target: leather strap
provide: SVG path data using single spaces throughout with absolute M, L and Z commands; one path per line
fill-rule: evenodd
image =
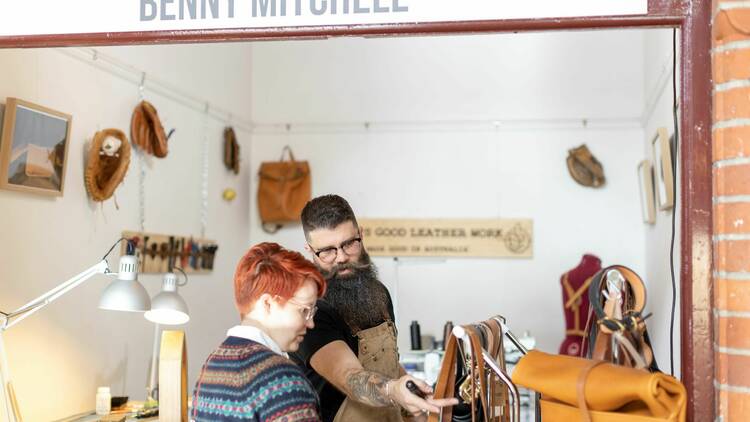
M 291 149 L 288 145 L 285 145 L 283 149 L 282 148 L 282 153 L 280 159 L 278 160 L 284 162 L 284 157 L 286 152 L 288 152 L 289 158 L 291 162 L 295 162 L 296 161 L 293 153 Z
M 593 276 L 593 280 L 589 288 L 589 298 L 592 308 L 599 320 L 607 316 L 603 307 L 602 297 L 602 289 L 606 283 L 606 274 L 611 270 L 618 270 L 623 276 L 631 288 L 634 296 L 634 303 L 631 311 L 641 313 L 645 307 L 646 301 L 646 290 L 645 285 L 640 277 L 634 271 L 624 266 L 618 265 L 614 265 L 602 269 Z
M 445 348 L 445 353 L 436 385 L 434 389 L 433 397 L 436 399 L 448 398 L 453 397 L 455 387 L 456 379 L 457 340 L 452 332 L 448 338 L 448 342 Z M 429 413 L 428 422 L 450 421 L 452 417 L 452 406 L 442 407 L 440 413 Z
M 489 410 L 488 419 L 491 421 L 509 422 L 511 410 L 510 404 L 509 393 L 505 385 L 496 374 L 488 371 L 491 381 L 489 385 L 489 396 L 491 400 L 487 405 Z M 495 340 L 494 347 L 488 350 L 488 352 L 502 370 L 505 371 L 504 340 L 504 335 L 499 320 L 500 316 L 485 320 L 482 324 L 488 327 Z
M 577 396 L 579 408 L 580 409 L 583 422 L 591 422 L 591 416 L 586 402 L 585 393 L 585 386 L 588 376 L 593 369 L 597 366 L 606 363 L 603 361 L 595 360 L 591 362 L 581 371 L 577 380 Z
M 566 335 L 576 335 L 583 336 L 584 334 L 581 325 L 580 317 L 582 300 L 580 298 L 588 289 L 592 281 L 593 277 L 587 278 L 583 284 L 576 290 L 571 286 L 568 277 L 567 272 L 563 277 L 562 282 L 567 294 L 568 299 L 564 306 L 565 309 L 569 309 L 573 312 L 574 318 L 574 325 L 573 329 L 567 330 Z
M 472 364 L 471 370 L 474 381 L 479 380 L 479 389 L 480 403 L 482 407 L 485 418 L 488 414 L 488 409 L 486 399 L 486 394 L 487 388 L 486 381 L 485 366 L 482 353 L 482 347 L 476 327 L 469 325 L 464 327 L 470 340 Z M 476 409 L 476 402 L 474 399 L 476 396 L 476 382 L 472 382 L 472 421 L 475 421 Z
M 569 294 L 569 297 L 567 301 L 564 305 L 565 308 L 571 308 L 574 303 L 578 302 L 579 298 L 585 293 L 586 293 L 593 279 L 593 276 L 586 279 L 582 285 L 575 291 L 570 284 L 567 272 L 563 277 L 563 283 L 565 287 Z

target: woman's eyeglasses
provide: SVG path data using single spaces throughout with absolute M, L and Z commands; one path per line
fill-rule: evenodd
M 309 321 L 313 318 L 317 311 L 317 306 L 315 305 L 310 306 L 301 304 L 291 299 L 286 300 L 300 308 L 300 311 L 305 321 Z
M 321 249 L 322 250 L 316 250 L 310 246 L 317 257 L 324 263 L 331 263 L 336 259 L 339 249 L 348 256 L 356 254 L 361 250 L 362 242 L 362 237 L 355 237 L 342 243 L 337 247 L 333 246 Z

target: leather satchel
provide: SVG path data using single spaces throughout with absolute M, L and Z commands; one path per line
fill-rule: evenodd
M 302 209 L 311 198 L 311 176 L 308 161 L 296 161 L 290 146 L 285 146 L 279 161 L 273 162 L 262 162 L 260 167 L 259 174 L 260 179 L 257 197 L 259 211 L 263 230 L 270 233 L 276 232 L 286 223 L 299 223 Z M 288 151 L 288 160 L 283 159 Z
M 515 384 L 541 393 L 541 417 L 544 422 L 570 422 L 575 421 L 598 422 L 654 422 L 659 421 L 682 422 L 686 421 L 686 389 L 680 382 L 669 375 L 616 365 L 604 362 L 569 356 L 551 355 L 537 351 L 531 351 L 521 358 L 511 377 Z

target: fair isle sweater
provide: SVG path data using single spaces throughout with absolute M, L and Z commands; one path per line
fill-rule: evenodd
M 190 412 L 190 419 L 196 422 L 219 421 L 282 422 L 320 422 L 318 398 L 315 391 L 298 366 L 285 357 L 275 353 L 266 346 L 250 339 L 229 336 L 217 349 L 213 351 L 204 365 L 194 390 L 193 407 Z

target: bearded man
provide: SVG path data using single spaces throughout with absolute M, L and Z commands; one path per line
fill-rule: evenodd
M 290 356 L 304 368 L 306 375 L 318 392 L 321 401 L 322 419 L 326 422 L 401 422 L 403 416 L 425 421 L 429 412 L 438 412 L 440 407 L 457 404 L 455 399 L 435 399 L 431 397 L 432 389 L 422 381 L 409 376 L 399 364 L 393 306 L 388 290 L 378 279 L 376 269 L 364 247 L 361 232 L 352 209 L 346 200 L 336 195 L 325 195 L 313 199 L 307 203 L 301 215 L 307 250 L 327 282 L 327 293 L 317 304 L 313 330 L 309 329 L 297 352 Z M 405 383 L 412 380 L 427 397 L 423 399 L 408 390 Z

